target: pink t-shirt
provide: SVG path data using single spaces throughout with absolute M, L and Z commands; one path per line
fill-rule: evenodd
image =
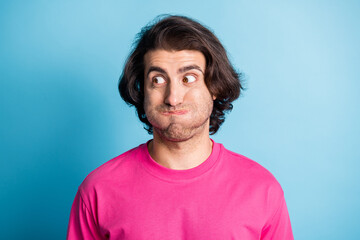
M 241 155 L 232 152 L 226 149 L 220 144 L 214 142 L 212 152 L 209 158 L 197 167 L 187 170 L 174 170 L 163 167 L 154 161 L 149 154 L 145 143 L 109 161 L 90 173 L 80 186 L 72 207 L 69 224 L 67 239 L 71 240 L 80 239 L 173 240 L 193 239 L 198 240 L 216 240 L 239 239 L 243 240 L 262 239 L 293 239 L 291 226 L 282 188 L 271 173 L 255 162 Z

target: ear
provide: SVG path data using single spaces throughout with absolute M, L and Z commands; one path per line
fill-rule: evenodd
M 216 100 L 216 96 L 214 94 L 212 97 L 213 100 Z

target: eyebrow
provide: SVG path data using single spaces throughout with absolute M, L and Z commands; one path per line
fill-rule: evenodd
M 151 73 L 149 72 L 156 71 L 154 72 L 159 72 L 165 74 L 166 74 L 166 71 L 163 69 L 159 67 L 155 66 L 151 66 L 147 72 L 146 75 L 147 76 Z
M 178 72 L 179 73 L 183 73 L 194 69 L 200 71 L 204 76 L 204 73 L 202 69 L 197 65 L 188 65 L 190 66 L 185 66 L 179 69 Z M 155 66 L 151 66 L 147 72 L 146 75 L 147 76 L 152 72 L 154 71 L 157 72 L 164 74 L 167 74 L 165 70 L 160 67 Z
M 197 65 L 188 65 L 190 66 L 185 66 L 179 69 L 178 72 L 179 73 L 183 73 L 188 71 L 191 70 L 195 69 L 199 71 L 203 74 L 204 74 L 204 73 L 201 68 Z

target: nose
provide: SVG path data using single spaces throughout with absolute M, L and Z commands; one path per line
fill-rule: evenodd
M 176 106 L 182 103 L 183 101 L 184 95 L 184 91 L 180 85 L 176 82 L 171 82 L 170 80 L 170 82 L 167 86 L 166 91 L 166 95 L 164 101 L 167 105 L 174 106 Z

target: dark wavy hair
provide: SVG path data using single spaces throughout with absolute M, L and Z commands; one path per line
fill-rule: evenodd
M 118 89 L 123 100 L 128 104 L 135 107 L 140 121 L 147 125 L 144 127 L 151 135 L 153 132 L 152 126 L 146 117 L 144 109 L 144 56 L 148 51 L 157 49 L 172 50 L 178 51 L 183 50 L 196 50 L 202 52 L 206 60 L 205 79 L 205 83 L 212 96 L 216 96 L 213 106 L 213 110 L 210 117 L 210 125 L 209 130 L 210 134 L 215 134 L 225 119 L 225 113 L 232 110 L 233 107 L 232 102 L 238 98 L 243 88 L 241 82 L 241 73 L 236 72 L 232 66 L 227 56 L 226 51 L 216 36 L 208 29 L 199 23 L 187 17 L 167 15 L 156 18 L 155 23 L 147 25 L 138 33 L 133 50 L 127 60 L 119 82 Z

